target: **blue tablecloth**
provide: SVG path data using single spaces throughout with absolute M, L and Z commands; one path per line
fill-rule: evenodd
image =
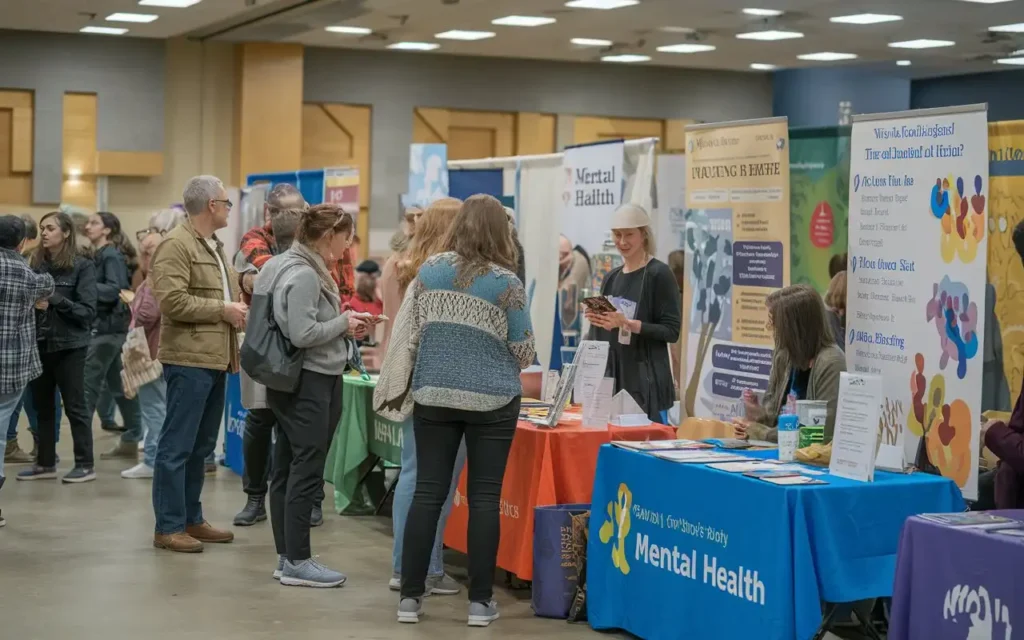
M 861 483 L 825 475 L 826 485 L 786 487 L 697 465 L 676 463 L 606 445 L 600 451 L 595 479 L 588 551 L 587 583 L 589 620 L 594 629 L 622 628 L 647 640 L 675 638 L 745 638 L 803 640 L 811 637 L 821 623 L 821 600 L 838 603 L 891 595 L 900 530 L 908 516 L 926 512 L 963 511 L 964 503 L 959 490 L 949 479 L 922 474 L 906 475 L 878 471 L 874 483 Z M 776 452 L 744 453 L 752 457 L 774 457 Z

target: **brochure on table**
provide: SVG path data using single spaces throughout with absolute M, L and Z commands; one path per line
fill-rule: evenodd
M 879 416 L 882 393 L 882 377 L 875 375 L 853 374 L 844 371 L 841 375 L 829 471 L 833 475 L 859 481 L 872 481 L 876 462 L 876 446 L 879 439 Z
M 967 499 L 977 498 L 985 324 L 986 259 L 988 248 L 988 166 L 987 109 L 985 104 L 855 117 L 852 131 L 846 355 L 850 372 L 882 376 L 882 444 L 897 445 L 903 439 L 905 460 L 923 471 L 938 473 L 956 482 Z

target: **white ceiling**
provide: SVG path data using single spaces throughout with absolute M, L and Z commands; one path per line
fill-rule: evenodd
M 920 75 L 1015 68 L 992 64 L 994 59 L 1024 48 L 1024 35 L 989 33 L 990 26 L 1024 22 L 1024 0 L 985 4 L 954 0 L 646 0 L 635 6 L 605 11 L 566 8 L 563 0 L 205 0 L 187 9 L 139 7 L 136 0 L 0 0 L 0 28 L 73 32 L 88 24 L 129 27 L 133 36 L 162 38 L 185 35 L 223 39 L 298 42 L 306 45 L 384 50 L 391 43 L 410 40 L 440 43 L 439 50 L 421 55 L 449 54 L 596 62 L 605 51 L 598 48 L 573 46 L 568 40 L 579 37 L 613 40 L 613 53 L 639 53 L 651 56 L 650 65 L 745 70 L 754 62 L 790 67 L 869 65 L 895 69 L 896 59 L 912 60 L 914 66 L 900 71 Z M 867 12 L 902 15 L 903 21 L 861 26 L 829 23 L 829 17 Z M 735 34 L 771 28 L 804 32 L 805 38 L 772 42 L 741 40 Z M 491 25 L 491 20 L 511 14 L 556 17 L 555 24 L 532 28 Z M 920 38 L 956 41 L 953 47 L 914 51 L 889 48 L 887 43 Z M 117 10 L 157 14 L 161 17 L 153 23 L 112 25 L 102 19 Z M 451 29 L 494 31 L 497 37 L 473 42 L 438 40 L 433 35 Z M 843 63 L 817 63 L 797 60 L 797 54 L 828 51 L 858 54 L 858 61 Z M 692 54 L 657 53 L 656 47 L 697 41 L 717 47 L 715 51 Z M 328 25 L 346 25 L 372 28 L 372 36 L 354 36 L 325 32 Z M 741 9 L 752 6 L 786 11 L 779 18 L 758 18 L 745 15 Z

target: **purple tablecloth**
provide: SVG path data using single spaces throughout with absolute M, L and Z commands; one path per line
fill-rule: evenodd
M 994 533 L 981 529 L 946 526 L 916 517 L 910 517 L 904 526 L 899 546 L 889 633 L 889 640 L 937 640 L 946 639 L 1011 640 L 1013 625 L 1019 625 L 1018 636 L 1024 636 L 1024 539 Z M 1024 522 L 1024 510 L 992 512 Z

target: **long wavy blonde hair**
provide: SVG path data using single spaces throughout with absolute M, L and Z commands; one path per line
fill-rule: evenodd
M 398 264 L 398 282 L 403 296 L 406 289 L 415 277 L 419 269 L 428 258 L 445 250 L 444 244 L 450 228 L 463 203 L 458 198 L 441 198 L 430 205 L 416 223 L 415 230 L 408 249 Z

